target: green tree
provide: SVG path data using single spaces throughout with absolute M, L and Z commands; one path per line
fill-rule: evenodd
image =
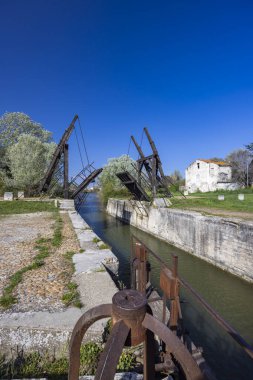
M 253 142 L 247 145 L 245 145 L 246 149 L 253 153 Z
M 127 190 L 121 182 L 116 175 L 116 173 L 127 171 L 131 173 L 136 178 L 136 172 L 135 167 L 136 165 L 134 160 L 127 155 L 123 155 L 116 158 L 110 158 L 104 168 L 103 171 L 99 177 L 99 182 L 101 186 L 101 190 L 104 201 L 106 201 L 110 197 L 123 195 L 124 196 L 129 195 Z
M 5 148 L 14 144 L 17 143 L 18 139 L 21 134 L 28 134 L 33 136 L 37 138 L 44 143 L 48 143 L 52 141 L 52 134 L 48 131 L 43 128 L 42 125 L 34 121 L 27 115 L 23 113 L 19 112 L 12 112 L 10 113 L 6 112 L 0 119 L 0 147 Z
M 12 186 L 16 188 L 18 187 L 25 190 L 30 194 L 42 178 L 46 170 L 55 148 L 55 143 L 49 143 L 43 142 L 37 137 L 27 134 L 23 134 L 18 138 L 16 143 L 7 148 L 7 152 L 8 162 L 11 173 L 11 177 L 5 176 L 5 181 L 7 186 Z
M 185 184 L 184 178 L 183 177 L 179 170 L 176 169 L 176 170 L 167 177 L 169 182 L 171 192 L 172 191 L 178 191 L 180 186 Z
M 183 176 L 181 175 L 180 171 L 176 169 L 170 176 L 170 177 L 173 182 L 173 183 L 177 184 L 181 182 L 183 180 Z

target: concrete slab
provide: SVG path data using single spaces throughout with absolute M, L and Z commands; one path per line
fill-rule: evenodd
M 74 210 L 75 208 L 74 204 L 74 200 L 70 199 L 60 199 L 59 202 L 59 208 L 62 210 Z
M 118 272 L 118 264 L 119 266 L 118 260 L 114 254 L 108 249 L 99 250 L 89 249 L 82 253 L 75 254 L 73 257 L 73 261 L 75 265 L 75 270 L 77 274 L 82 273 L 88 273 L 92 272 L 97 271 L 105 267 L 112 271 L 116 276 Z
M 41 311 L 37 312 L 3 313 L 0 316 L 0 344 L 2 352 L 11 354 L 13 348 L 19 346 L 29 351 L 36 350 L 50 350 L 54 353 L 60 353 L 67 348 L 73 328 L 78 319 L 89 309 L 104 303 L 111 303 L 113 296 L 118 290 L 109 274 L 105 269 L 105 265 L 111 271 L 116 274 L 118 269 L 118 260 L 114 254 L 108 249 L 100 249 L 93 241 L 94 237 L 98 237 L 90 228 L 86 222 L 75 211 L 71 210 L 68 212 L 81 247 L 84 246 L 85 252 L 74 255 L 73 259 L 76 271 L 73 278 L 77 282 L 81 300 L 84 305 L 82 309 L 70 307 L 65 310 L 55 312 Z M 84 341 L 97 340 L 101 340 L 101 336 L 108 319 L 104 319 L 97 322 L 90 327 L 85 335 Z
M 164 208 L 168 207 L 172 205 L 171 201 L 167 198 L 155 198 L 153 202 L 153 206 L 159 208 Z
M 102 272 L 97 272 L 83 273 L 75 276 L 75 281 L 78 283 L 82 302 L 84 306 L 82 309 L 82 312 L 86 311 L 100 304 L 112 303 L 112 297 L 118 290 L 115 284 L 111 278 L 106 271 Z
M 99 239 L 99 237 L 91 230 L 86 230 L 80 231 L 80 229 L 77 233 L 78 241 L 79 239 L 80 244 L 83 242 L 89 242 L 94 240 L 92 239 Z

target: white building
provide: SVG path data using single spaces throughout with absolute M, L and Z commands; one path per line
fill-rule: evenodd
M 198 159 L 191 164 L 186 170 L 185 175 L 185 188 L 189 193 L 193 193 L 199 191 L 204 192 L 213 191 L 221 189 L 226 190 L 234 190 L 238 188 L 238 184 L 232 182 L 232 170 L 231 166 L 227 163 L 223 161 L 217 161 L 205 159 Z

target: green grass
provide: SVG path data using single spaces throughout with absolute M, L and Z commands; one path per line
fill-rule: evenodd
M 75 283 L 71 281 L 72 274 L 74 273 L 75 269 L 72 259 L 72 258 L 75 253 L 76 252 L 68 251 L 64 256 L 65 260 L 67 261 L 69 265 L 71 270 L 71 275 L 69 272 L 67 276 L 69 280 L 65 288 L 65 292 L 62 297 L 62 302 L 67 306 L 74 306 L 78 308 L 82 308 L 83 304 L 80 300 L 80 294 L 78 290 L 78 285 Z
M 55 207 L 53 202 L 28 201 L 23 201 L 20 200 L 16 201 L 0 201 L 0 215 L 8 215 L 15 214 L 30 213 L 48 211 L 55 211 Z
M 95 243 L 97 243 L 101 241 L 102 240 L 96 237 L 94 237 L 92 241 Z
M 14 273 L 9 279 L 9 284 L 3 289 L 3 294 L 0 298 L 0 304 L 4 309 L 8 308 L 18 301 L 14 298 L 13 292 L 18 285 L 22 280 L 25 273 L 31 270 L 35 270 L 42 266 L 45 262 L 44 260 L 51 254 L 52 254 L 55 248 L 60 246 L 62 239 L 62 231 L 63 223 L 60 216 L 57 212 L 55 215 L 56 221 L 55 219 L 54 233 L 52 239 L 39 238 L 36 242 L 35 248 L 40 252 L 33 258 L 33 262 Z
M 101 250 L 106 249 L 110 249 L 110 248 L 107 244 L 103 243 L 104 244 L 99 245 L 99 249 Z
M 231 211 L 237 211 L 242 212 L 253 213 L 253 193 L 252 189 L 243 189 L 240 191 L 220 191 L 204 193 L 198 193 L 190 194 L 190 198 L 183 199 L 175 198 L 170 199 L 173 208 L 190 209 L 199 209 L 204 208 L 217 209 Z M 244 201 L 238 200 L 238 193 L 244 193 L 245 197 Z M 224 201 L 218 200 L 218 195 L 224 195 L 225 197 Z
M 59 247 L 61 245 L 63 237 L 62 236 L 63 221 L 59 213 L 57 213 L 56 216 L 56 220 L 55 225 L 53 238 L 51 244 L 55 247 Z
M 21 378 L 36 378 L 65 379 L 67 378 L 69 362 L 67 352 L 64 352 L 57 358 L 53 355 L 47 352 L 43 351 L 43 354 L 37 351 L 29 353 L 24 353 L 24 351 L 20 350 L 10 359 L 0 354 L 0 378 L 4 379 Z M 80 375 L 94 375 L 96 370 L 100 355 L 103 349 L 101 343 L 89 342 L 88 343 L 81 345 L 80 354 Z
M 96 269 L 95 272 L 106 272 L 106 271 L 105 267 L 103 267 Z
M 69 363 L 67 349 L 66 349 L 57 357 L 44 350 L 43 353 L 37 351 L 33 352 L 27 353 L 22 349 L 12 354 L 11 358 L 6 357 L 0 353 L 0 379 L 27 378 L 46 378 L 58 380 L 67 378 Z M 80 376 L 90 375 L 94 375 L 96 371 L 100 356 L 103 350 L 103 346 L 101 343 L 90 342 L 81 345 L 80 352 Z M 124 349 L 119 359 L 117 367 L 117 371 L 131 371 L 134 367 L 136 363 L 136 359 L 134 354 L 132 348 Z

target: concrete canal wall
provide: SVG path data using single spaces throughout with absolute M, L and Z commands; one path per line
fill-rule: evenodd
M 107 212 L 111 215 L 124 221 L 161 239 L 198 257 L 207 261 L 212 264 L 248 281 L 253 283 L 253 222 L 249 221 L 245 221 L 235 218 L 227 218 L 215 216 L 205 216 L 198 212 L 179 210 L 166 207 L 160 207 L 150 206 L 145 202 L 142 208 L 139 202 L 111 199 L 109 199 L 107 206 Z

